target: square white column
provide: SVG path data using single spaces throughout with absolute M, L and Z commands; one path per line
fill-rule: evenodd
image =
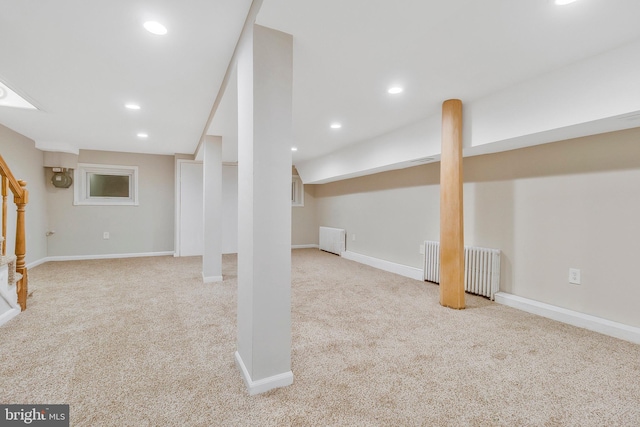
M 204 155 L 203 170 L 203 211 L 204 225 L 203 229 L 204 239 L 202 274 L 204 283 L 218 282 L 223 280 L 222 271 L 222 159 L 222 138 L 218 136 L 206 136 L 203 142 Z
M 291 368 L 291 218 L 292 74 L 292 36 L 254 24 L 252 35 L 245 38 L 238 56 L 238 209 L 238 347 L 236 358 L 251 395 L 290 384 L 294 381 Z

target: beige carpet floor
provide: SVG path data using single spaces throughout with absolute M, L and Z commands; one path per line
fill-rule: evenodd
M 236 257 L 224 256 L 224 283 L 202 284 L 200 258 L 163 257 L 47 263 L 29 271 L 34 292 L 27 311 L 0 328 L 0 403 L 70 403 L 72 426 L 599 426 L 640 426 L 640 346 L 508 308 L 468 294 L 466 310 L 454 311 L 438 305 L 438 287 L 381 271 L 315 250 L 292 251 L 292 357 L 293 385 L 250 398 L 234 362 L 236 330 Z

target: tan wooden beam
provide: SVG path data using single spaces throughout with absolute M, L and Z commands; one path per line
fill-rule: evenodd
M 456 98 L 444 102 L 442 108 L 442 135 L 440 195 L 440 305 L 456 309 L 465 309 L 464 276 L 464 241 L 463 218 L 463 179 L 462 156 L 462 102 Z

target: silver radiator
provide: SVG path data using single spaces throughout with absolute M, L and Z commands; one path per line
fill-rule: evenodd
M 480 247 L 465 246 L 464 254 L 465 264 L 465 291 L 471 293 L 487 297 L 493 300 L 496 293 L 499 292 L 500 278 L 500 250 Z M 439 242 L 433 241 L 425 241 L 424 276 L 424 280 L 436 283 L 440 283 L 440 247 Z

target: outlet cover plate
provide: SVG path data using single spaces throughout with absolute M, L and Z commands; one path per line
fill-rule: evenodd
M 569 283 L 574 284 L 580 285 L 581 283 L 581 278 L 580 269 L 570 268 L 569 271 Z

